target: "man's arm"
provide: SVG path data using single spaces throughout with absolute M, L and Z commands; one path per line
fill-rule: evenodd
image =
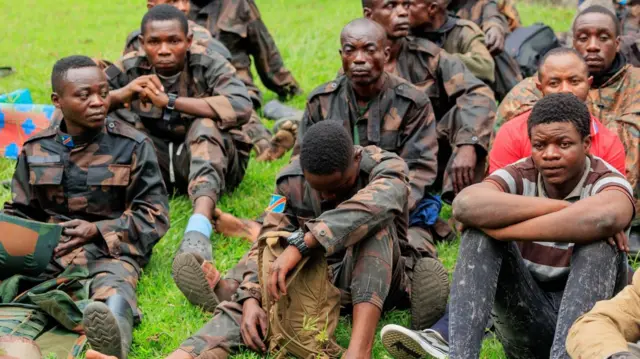
M 473 23 L 469 23 L 469 25 L 464 27 L 460 35 L 461 36 L 460 47 L 456 54 L 473 74 L 480 79 L 492 83 L 495 81 L 495 63 L 493 58 L 486 45 L 484 32 Z
M 482 22 L 480 25 L 483 31 L 486 32 L 493 27 L 497 27 L 506 35 L 509 31 L 509 25 L 506 18 L 500 12 L 497 0 L 490 0 L 483 6 L 482 13 Z
M 343 202 L 333 210 L 327 211 L 317 218 L 306 222 L 307 229 L 325 250 L 327 256 L 341 251 L 376 233 L 382 228 L 390 223 L 405 210 L 409 191 L 407 175 L 408 171 L 406 163 L 399 157 L 391 153 L 377 149 L 383 157 L 371 173 L 369 185 L 357 192 L 352 198 Z
M 120 255 L 126 255 L 137 257 L 149 258 L 153 247 L 167 231 L 169 227 L 169 209 L 167 192 L 163 182 L 153 145 L 149 139 L 145 139 L 143 142 L 139 143 L 132 157 L 132 163 L 136 166 L 131 168 L 130 182 L 126 189 L 126 198 L 125 202 L 127 208 L 119 218 L 94 222 L 106 244 L 110 254 L 116 257 Z
M 13 177 L 11 186 L 12 200 L 5 203 L 3 212 L 9 215 L 42 222 L 47 222 L 50 216 L 44 211 L 42 207 L 34 197 L 32 193 L 32 187 L 29 183 L 30 172 L 27 160 L 27 156 L 23 148 L 18 158 Z
M 408 207 L 411 212 L 424 196 L 425 192 L 435 181 L 437 174 L 437 151 L 438 151 L 435 116 L 430 102 L 427 98 L 425 106 L 416 107 L 412 105 L 410 110 L 407 113 L 406 124 L 402 133 L 402 148 L 398 155 L 406 162 L 409 170 L 409 183 L 411 190 L 409 197 Z
M 567 337 L 566 346 L 567 351 L 572 358 L 608 358 L 615 354 L 629 351 L 628 342 L 634 343 L 640 340 L 640 294 L 640 272 L 635 272 L 633 284 L 628 286 L 612 299 L 598 302 L 593 309 L 578 319 L 571 328 Z

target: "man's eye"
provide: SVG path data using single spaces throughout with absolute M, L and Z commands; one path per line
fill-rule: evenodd
M 566 149 L 570 147 L 571 145 L 571 143 L 567 142 L 563 142 L 560 147 L 564 149 Z

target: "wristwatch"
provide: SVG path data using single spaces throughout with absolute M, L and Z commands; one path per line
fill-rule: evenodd
M 172 119 L 171 118 L 172 113 L 175 108 L 175 104 L 178 97 L 178 95 L 173 93 L 169 93 L 168 96 L 169 100 L 167 105 L 163 113 L 163 120 L 168 122 Z
M 310 249 L 306 244 L 304 240 L 304 236 L 305 236 L 304 232 L 299 230 L 292 233 L 287 239 L 288 244 L 293 246 L 297 248 L 303 257 L 309 254 L 310 250 Z

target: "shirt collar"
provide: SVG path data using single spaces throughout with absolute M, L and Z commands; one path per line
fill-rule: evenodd
M 585 163 L 585 170 L 582 177 L 578 183 L 574 188 L 564 199 L 569 200 L 575 198 L 580 198 L 588 176 L 591 170 L 591 157 L 587 155 Z M 538 172 L 537 182 L 538 194 L 543 197 L 549 198 L 545 189 L 544 186 L 541 174 L 542 173 Z

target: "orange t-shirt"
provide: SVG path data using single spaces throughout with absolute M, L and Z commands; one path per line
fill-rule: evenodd
M 531 110 L 518 116 L 507 122 L 498 130 L 489 155 L 490 166 L 489 173 L 493 172 L 517 161 L 523 158 L 531 156 L 532 150 L 532 146 L 528 134 L 527 123 Z M 607 129 L 597 118 L 591 116 L 591 127 L 592 143 L 590 153 L 602 159 L 618 170 L 621 174 L 626 175 L 625 168 L 625 153 L 623 145 L 621 141 L 616 134 Z

